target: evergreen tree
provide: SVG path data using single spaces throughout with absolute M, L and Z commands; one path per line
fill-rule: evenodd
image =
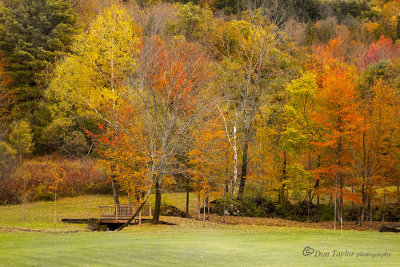
M 15 95 L 16 103 L 12 109 L 12 112 L 19 117 L 28 117 L 38 109 L 40 100 L 42 96 L 47 75 L 50 71 L 54 62 L 65 53 L 69 51 L 73 35 L 75 30 L 74 26 L 76 19 L 75 15 L 68 0 L 20 0 L 13 5 L 7 6 L 0 3 L 0 52 L 6 65 L 5 71 L 11 78 L 12 81 L 7 88 Z

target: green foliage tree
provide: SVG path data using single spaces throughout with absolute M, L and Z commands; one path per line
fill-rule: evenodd
M 15 170 L 17 166 L 17 158 L 16 160 L 17 153 L 15 149 L 8 143 L 0 140 L 0 204 L 6 204 L 12 202 L 17 202 L 18 198 L 15 181 L 11 175 Z
M 14 112 L 20 117 L 24 117 L 31 116 L 34 111 L 38 109 L 40 100 L 43 94 L 43 85 L 46 84 L 48 76 L 55 61 L 69 51 L 75 29 L 74 26 L 76 18 L 68 0 L 21 0 L 7 7 L 3 4 L 0 4 L 0 51 L 8 64 L 5 67 L 5 73 L 12 78 L 12 82 L 9 87 L 16 96 L 17 103 L 13 108 Z
M 312 113 L 316 104 L 317 88 L 318 88 L 315 74 L 311 72 L 305 72 L 301 77 L 292 81 L 286 88 L 289 99 L 288 103 L 285 105 L 287 125 L 282 134 L 282 147 L 290 154 L 292 162 L 288 164 L 288 177 L 291 188 L 295 193 L 307 191 L 308 201 L 308 215 L 310 206 L 312 189 L 316 189 L 316 184 L 312 175 L 312 142 L 317 140 L 317 131 L 316 126 L 312 119 Z
M 27 121 L 26 120 L 22 120 L 15 123 L 14 124 L 12 128 L 11 132 L 9 136 L 9 140 L 10 144 L 12 144 L 18 155 L 21 158 L 26 155 L 28 155 L 32 153 L 34 144 L 33 143 L 33 137 L 31 127 Z
M 211 10 L 207 8 L 203 8 L 190 2 L 183 5 L 179 5 L 177 12 L 178 21 L 176 27 L 177 32 L 186 36 L 189 40 L 193 39 L 197 37 L 198 38 L 201 32 L 206 29 L 208 25 L 212 19 L 212 14 Z

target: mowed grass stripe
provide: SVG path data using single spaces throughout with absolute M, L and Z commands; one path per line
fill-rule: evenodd
M 257 226 L 244 230 L 242 228 L 210 229 L 198 232 L 182 231 L 154 233 L 149 232 L 141 233 L 78 233 L 62 234 L 40 233 L 0 233 L 0 266 L 132 266 L 136 265 L 169 266 L 177 265 L 186 266 L 317 266 L 322 264 L 326 266 L 398 266 L 400 259 L 400 238 L 394 234 L 385 234 L 370 232 L 345 231 L 341 234 L 330 230 L 322 230 L 287 228 L 282 229 Z M 347 258 L 303 256 L 302 251 L 306 245 L 322 251 L 343 250 L 373 252 L 390 252 L 392 257 L 382 258 Z

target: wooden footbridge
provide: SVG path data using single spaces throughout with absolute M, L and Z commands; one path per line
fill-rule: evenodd
M 121 224 L 125 223 L 133 216 L 137 209 L 139 205 L 131 204 L 119 204 L 121 205 L 105 206 L 99 206 L 99 222 L 102 224 Z M 145 217 L 147 218 L 152 216 L 152 204 L 145 204 L 135 220 L 136 223 L 141 223 L 142 218 Z

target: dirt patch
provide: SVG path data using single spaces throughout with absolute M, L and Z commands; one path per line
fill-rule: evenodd
M 307 228 L 326 229 L 334 229 L 334 221 L 316 222 L 301 222 L 293 221 L 277 218 L 264 218 L 248 217 L 230 216 L 226 216 L 226 224 L 240 225 L 263 225 L 268 226 L 291 227 Z M 385 222 L 365 222 L 362 226 L 358 225 L 356 221 L 346 221 L 343 225 L 343 230 L 372 231 L 378 231 Z M 214 214 L 210 214 L 209 222 L 219 223 L 223 223 L 223 216 L 218 215 Z M 340 229 L 340 226 L 337 222 L 336 229 Z
M 52 230 L 36 229 L 17 227 L 0 227 L 0 231 L 7 232 L 31 232 L 50 233 L 73 233 L 84 232 L 88 232 L 85 230 Z

